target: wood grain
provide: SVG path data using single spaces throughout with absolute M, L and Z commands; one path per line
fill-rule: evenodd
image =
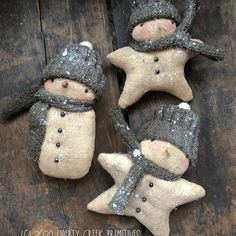
M 8 123 L 0 124 L 0 221 L 1 235 L 20 235 L 22 231 L 34 229 L 76 229 L 82 232 L 87 229 L 101 229 L 106 236 L 106 229 L 143 229 L 143 235 L 151 234 L 133 218 L 101 215 L 87 211 L 86 207 L 87 203 L 113 184 L 113 180 L 96 161 L 98 154 L 102 152 L 118 152 L 125 151 L 119 136 L 113 127 L 107 116 L 111 107 L 116 106 L 118 98 L 124 82 L 125 76 L 123 72 L 110 65 L 105 58 L 108 53 L 120 47 L 128 45 L 129 37 L 127 30 L 127 24 L 130 12 L 128 1 L 122 0 L 87 0 L 27 0 L 23 1 L 9 0 L 0 2 L 0 30 L 1 34 L 0 49 L 0 104 L 6 103 L 11 97 L 29 88 L 38 82 L 45 66 L 54 55 L 58 53 L 68 44 L 87 40 L 91 41 L 100 52 L 104 60 L 105 72 L 108 78 L 106 90 L 102 99 L 96 107 L 97 123 L 96 149 L 90 173 L 81 180 L 67 181 L 50 178 L 45 176 L 39 171 L 37 164 L 27 159 L 26 142 L 28 123 L 28 115 L 24 114 Z M 192 108 L 199 113 L 202 122 L 201 129 L 199 161 L 198 167 L 189 171 L 185 177 L 189 180 L 204 186 L 208 195 L 200 201 L 183 206 L 171 214 L 171 235 L 223 235 L 230 236 L 236 234 L 236 188 L 235 184 L 236 166 L 235 160 L 236 156 L 235 136 L 236 128 L 236 103 L 235 96 L 236 80 L 235 61 L 236 39 L 236 2 L 232 0 L 201 0 L 201 7 L 192 29 L 193 36 L 213 45 L 225 48 L 225 59 L 223 63 L 216 63 L 202 57 L 195 57 L 186 67 L 186 75 L 190 84 L 193 89 L 195 98 L 192 103 Z M 143 99 L 128 110 L 127 114 L 131 126 L 136 132 L 144 120 L 149 119 L 157 106 L 163 103 L 173 103 L 178 104 L 179 100 L 170 95 L 155 92 L 147 94 Z M 183 10 L 183 1 L 178 0 L 174 3 Z

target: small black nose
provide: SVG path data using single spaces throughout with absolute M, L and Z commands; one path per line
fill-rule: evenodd
M 67 81 L 63 81 L 62 83 L 62 87 L 67 88 L 68 86 L 68 82 Z

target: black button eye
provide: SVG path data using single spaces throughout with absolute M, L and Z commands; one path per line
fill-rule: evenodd
M 53 83 L 55 79 L 53 78 L 51 78 L 51 82 Z
M 145 23 L 140 23 L 140 27 L 142 27 L 144 24 Z
M 174 24 L 176 23 L 172 20 L 171 23 Z
M 87 88 L 83 91 L 86 93 L 88 93 L 89 92 Z

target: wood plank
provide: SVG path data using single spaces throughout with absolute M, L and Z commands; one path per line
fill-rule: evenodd
M 221 63 L 216 63 L 202 57 L 195 57 L 186 67 L 186 76 L 194 93 L 194 99 L 191 103 L 193 110 L 199 113 L 201 120 L 200 151 L 199 152 L 199 164 L 197 168 L 189 170 L 185 177 L 190 181 L 201 184 L 207 190 L 207 196 L 200 201 L 182 206 L 172 213 L 170 218 L 171 230 L 171 235 L 232 235 L 236 232 L 235 227 L 235 178 L 236 170 L 235 155 L 236 151 L 235 147 L 236 117 L 235 119 L 236 106 L 235 91 L 236 87 L 235 60 L 234 49 L 236 45 L 235 26 L 236 5 L 235 1 L 229 0 L 223 2 L 218 0 L 214 1 L 210 0 L 206 1 L 202 1 L 200 10 L 191 30 L 195 38 L 199 38 L 209 44 L 221 47 L 225 49 L 225 60 Z M 128 113 L 131 128 L 137 132 L 139 127 L 144 121 L 149 119 L 158 105 L 168 103 L 178 104 L 180 100 L 168 94 L 154 92 L 156 93 L 150 93 L 143 97 L 140 102 L 129 108 Z M 111 3 L 114 20 L 114 24 L 116 39 L 114 49 L 123 46 L 128 45 L 129 36 L 126 27 L 128 23 L 127 12 L 130 12 L 128 1 L 121 0 L 121 1 L 112 0 Z M 176 0 L 175 5 L 183 10 L 183 1 Z M 149 235 L 149 231 L 145 231 L 143 235 Z
M 60 201 L 58 184 L 57 182 L 42 175 L 37 166 L 37 164 L 27 159 L 26 146 L 26 140 L 28 124 L 28 116 L 25 114 L 18 117 L 14 120 L 5 124 L 0 124 L 0 139 L 1 161 L 0 168 L 1 172 L 0 179 L 0 216 L 1 234 L 8 235 L 20 235 L 23 230 L 30 229 L 36 222 L 40 222 L 46 218 L 52 219 L 59 219 L 61 225 L 63 225 L 62 215 L 59 203 Z M 10 99 L 9 97 L 28 89 L 33 85 L 37 83 L 40 76 L 45 65 L 45 57 L 42 34 L 40 24 L 40 14 L 38 2 L 29 0 L 22 2 L 12 0 L 8 1 L 1 1 L 0 6 L 1 11 L 0 14 L 1 20 L 0 26 L 1 36 L 0 48 L 2 61 L 0 71 L 1 89 L 0 87 L 1 105 Z
M 89 174 L 84 178 L 78 181 L 59 181 L 61 203 L 65 217 L 67 221 L 69 228 L 78 229 L 82 232 L 87 229 L 96 229 L 103 230 L 115 228 L 122 229 L 137 227 L 137 222 L 130 218 L 114 216 L 107 216 L 90 212 L 87 210 L 86 206 L 90 201 L 112 185 L 112 179 L 105 171 L 96 160 L 99 153 L 104 152 L 122 151 L 121 139 L 117 136 L 113 126 L 109 121 L 107 116 L 111 108 L 116 105 L 119 94 L 118 84 L 114 75 L 106 60 L 104 66 L 106 74 L 108 78 L 106 89 L 101 102 L 96 106 L 97 126 L 96 148 L 92 167 Z M 49 59 L 69 43 L 79 43 L 80 41 L 87 40 L 91 41 L 95 47 L 101 54 L 104 60 L 108 52 L 112 50 L 111 38 L 109 28 L 109 24 L 107 14 L 106 1 L 102 0 L 96 1 L 84 1 L 73 0 L 69 1 L 43 0 L 41 3 L 41 19 L 45 40 L 45 45 L 47 58 Z
M 82 231 L 91 228 L 102 230 L 117 228 L 122 229 L 136 227 L 136 221 L 124 217 L 104 216 L 86 211 L 86 204 L 112 184 L 112 180 L 96 161 L 97 155 L 101 152 L 109 152 L 122 149 L 121 142 L 117 136 L 112 125 L 106 118 L 110 108 L 116 104 L 119 92 L 118 85 L 111 72 L 111 68 L 105 62 L 105 71 L 108 77 L 108 83 L 104 97 L 96 109 L 97 117 L 97 136 L 96 149 L 92 168 L 89 174 L 84 179 L 76 181 L 63 181 L 46 177 L 39 171 L 37 164 L 27 159 L 26 146 L 26 140 L 28 124 L 28 114 L 21 115 L 12 122 L 0 125 L 1 171 L 0 180 L 0 218 L 1 232 L 10 235 L 20 235 L 22 231 L 33 229 L 48 229 L 47 221 L 64 229 L 74 229 Z M 37 83 L 47 61 L 69 43 L 77 43 L 83 38 L 92 41 L 102 53 L 103 57 L 111 48 L 111 40 L 108 28 L 107 11 L 105 1 L 95 1 L 88 3 L 81 1 L 26 1 L 22 2 L 12 0 L 0 3 L 1 15 L 1 22 L 0 29 L 3 34 L 0 44 L 2 61 L 0 69 L 0 77 L 1 85 L 0 92 L 2 105 L 10 99 L 5 96 L 13 96 Z

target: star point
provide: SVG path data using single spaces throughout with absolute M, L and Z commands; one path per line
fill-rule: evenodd
M 189 53 L 182 49 L 175 48 L 147 53 L 136 51 L 130 47 L 124 47 L 113 52 L 107 56 L 109 61 L 116 66 L 124 70 L 127 76 L 123 91 L 119 100 L 119 106 L 124 109 L 132 105 L 136 102 L 149 91 L 160 91 L 169 93 L 187 102 L 193 100 L 193 94 L 191 89 L 186 80 L 184 73 L 184 68 L 187 61 L 195 55 Z
M 165 181 L 151 175 L 147 174 L 140 181 L 132 195 L 129 202 L 124 211 L 124 214 L 128 216 L 133 216 L 149 229 L 154 235 L 158 236 L 169 235 L 169 213 L 175 208 L 183 204 L 199 199 L 205 195 L 205 190 L 200 186 L 190 182 L 182 178 L 176 181 Z M 109 207 L 109 204 L 125 177 L 128 173 L 133 164 L 128 155 L 127 154 L 113 153 L 111 154 L 99 154 L 98 160 L 101 164 L 112 176 L 114 178 L 115 184 L 88 204 L 87 208 L 91 211 L 104 214 L 114 214 Z

